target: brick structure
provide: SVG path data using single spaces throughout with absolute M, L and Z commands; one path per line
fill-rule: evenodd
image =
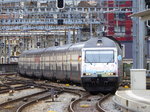
M 108 7 L 110 12 L 105 14 L 105 18 L 107 21 L 106 27 L 107 31 L 107 35 L 115 37 L 120 41 L 132 41 L 132 21 L 130 17 L 129 16 L 132 12 L 132 1 L 130 0 L 115 0 L 109 1 L 111 0 L 107 1 L 106 0 L 103 2 L 103 6 L 106 7 Z M 116 10 L 120 9 L 119 10 L 119 11 Z M 116 11 L 118 12 L 115 12 Z

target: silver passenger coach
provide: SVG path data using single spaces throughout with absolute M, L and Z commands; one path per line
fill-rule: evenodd
M 119 83 L 122 73 L 122 59 L 121 44 L 112 37 L 102 37 L 94 38 L 94 37 L 89 40 L 85 42 L 83 42 L 61 46 L 56 46 L 47 48 L 24 51 L 21 55 L 19 59 L 19 73 L 22 75 L 30 77 L 43 78 L 51 80 L 57 80 L 64 81 L 68 82 L 68 81 L 76 83 L 81 83 L 84 88 L 88 91 L 92 93 L 103 92 L 115 92 L 118 87 Z

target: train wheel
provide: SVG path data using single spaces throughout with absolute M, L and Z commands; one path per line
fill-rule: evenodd
M 99 94 L 99 92 L 97 91 L 90 91 L 90 94 L 95 95 Z
M 117 90 L 115 89 L 111 91 L 111 94 L 115 94 Z

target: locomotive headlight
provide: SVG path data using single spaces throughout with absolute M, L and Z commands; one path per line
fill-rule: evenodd
M 82 61 L 82 57 L 80 56 L 78 56 L 78 61 L 81 62 Z
M 83 76 L 87 75 L 85 74 L 87 73 L 83 73 Z
M 90 73 L 86 73 L 86 75 L 92 75 Z
M 97 46 L 101 46 L 103 44 L 102 41 L 103 40 L 98 40 L 97 42 Z
M 110 75 L 113 75 L 113 73 L 110 73 Z
M 107 75 L 114 75 L 112 74 L 114 73 L 111 72 L 107 73 Z
M 113 73 L 113 75 L 116 75 L 116 73 Z
M 91 75 L 91 73 L 83 73 L 83 76 L 87 76 Z
M 108 75 L 112 75 L 110 76 L 116 75 L 116 73 L 110 72 L 108 73 L 106 74 Z

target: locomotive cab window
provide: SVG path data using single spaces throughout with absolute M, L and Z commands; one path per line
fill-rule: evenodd
M 85 62 L 88 63 L 113 63 L 114 61 L 114 51 L 113 50 L 105 51 L 100 50 L 102 51 L 98 50 L 89 50 L 85 52 Z

